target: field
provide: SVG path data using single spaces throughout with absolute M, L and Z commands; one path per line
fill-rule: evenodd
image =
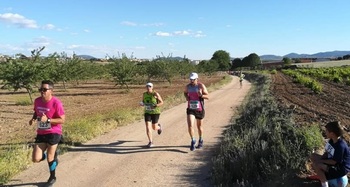
M 327 81 L 319 80 L 323 87 L 323 91 L 319 94 L 315 93 L 308 88 L 299 84 L 293 82 L 292 78 L 285 75 L 281 73 L 276 74 L 272 75 L 272 83 L 271 90 L 277 100 L 282 103 L 286 106 L 295 108 L 294 112 L 295 118 L 296 123 L 302 125 L 316 123 L 324 125 L 328 122 L 334 120 L 340 120 L 342 125 L 346 127 L 346 129 L 350 130 L 350 100 L 349 102 L 350 94 L 350 87 L 343 84 L 339 84 Z
M 66 114 L 66 123 L 89 116 L 98 114 L 102 114 L 125 108 L 139 108 L 138 103 L 142 98 L 142 94 L 145 90 L 145 85 L 132 85 L 129 92 L 124 88 L 117 87 L 113 82 L 105 81 L 89 81 L 78 84 L 68 84 L 66 91 L 60 83 L 55 86 L 54 95 L 61 99 L 64 105 Z M 15 93 L 5 90 L 0 90 L 0 103 L 1 107 L 0 112 L 0 145 L 23 142 L 33 142 L 35 135 L 35 126 L 29 126 L 27 122 L 31 119 L 33 112 L 33 107 L 31 104 L 23 106 L 17 103 L 27 103 L 30 101 L 29 96 L 25 91 L 15 92 Z M 171 85 L 167 82 L 154 82 L 154 90 L 158 91 L 164 99 L 179 92 L 183 92 L 184 86 L 188 83 L 188 79 L 176 79 Z M 222 79 L 224 75 L 218 75 L 210 77 L 200 77 L 200 80 L 208 86 Z M 33 98 L 38 97 L 40 93 L 36 92 L 33 96 Z

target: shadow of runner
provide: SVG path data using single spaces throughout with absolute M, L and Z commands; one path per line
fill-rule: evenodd
M 37 183 L 24 183 L 20 184 L 6 185 L 0 185 L 0 187 L 20 187 L 29 186 L 44 187 L 46 186 L 46 182 L 39 182 Z
M 80 152 L 84 151 L 97 152 L 113 154 L 130 154 L 135 153 L 152 152 L 156 151 L 161 152 L 166 151 L 182 153 L 189 153 L 175 148 L 186 148 L 189 146 L 159 146 L 155 145 L 154 147 L 150 148 L 147 147 L 147 145 L 134 146 L 122 145 L 128 142 L 137 142 L 135 141 L 117 141 L 117 142 L 106 144 L 94 144 L 80 145 L 72 147 L 67 149 L 69 152 Z
M 219 142 L 213 145 L 204 144 L 203 148 L 195 150 L 195 154 L 191 156 L 193 156 L 192 162 L 196 162 L 200 161 L 201 165 L 198 167 L 190 167 L 186 168 L 186 174 L 179 177 L 188 182 L 188 186 L 209 187 L 216 186 L 212 183 L 211 178 L 211 171 L 213 167 L 213 164 L 212 159 L 215 155 L 219 149 L 220 145 Z M 186 147 L 189 149 L 189 146 Z

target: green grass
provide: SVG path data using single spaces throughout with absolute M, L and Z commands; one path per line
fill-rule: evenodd
M 27 106 L 32 105 L 32 101 L 27 97 L 26 98 L 20 97 L 21 98 L 17 98 L 15 102 L 16 105 L 25 106 Z

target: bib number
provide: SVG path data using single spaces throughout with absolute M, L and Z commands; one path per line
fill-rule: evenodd
M 51 123 L 49 123 L 38 121 L 37 125 L 38 129 L 43 130 L 51 129 Z
M 200 104 L 199 106 L 199 101 L 190 101 L 190 105 L 189 103 L 190 109 L 199 109 L 200 107 L 199 108 Z
M 145 104 L 145 110 L 148 111 L 153 111 L 154 110 L 154 106 L 151 104 Z

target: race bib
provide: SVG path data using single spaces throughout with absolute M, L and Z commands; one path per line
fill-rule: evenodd
M 199 103 L 200 105 L 199 101 L 195 101 L 191 100 L 189 105 L 190 109 L 199 109 L 200 107 L 200 106 Z
M 154 106 L 153 108 L 152 104 L 145 104 L 144 107 L 145 105 L 145 110 L 148 111 L 153 111 L 154 110 Z
M 51 123 L 44 122 L 38 121 L 37 124 L 38 129 L 43 130 L 51 129 Z

